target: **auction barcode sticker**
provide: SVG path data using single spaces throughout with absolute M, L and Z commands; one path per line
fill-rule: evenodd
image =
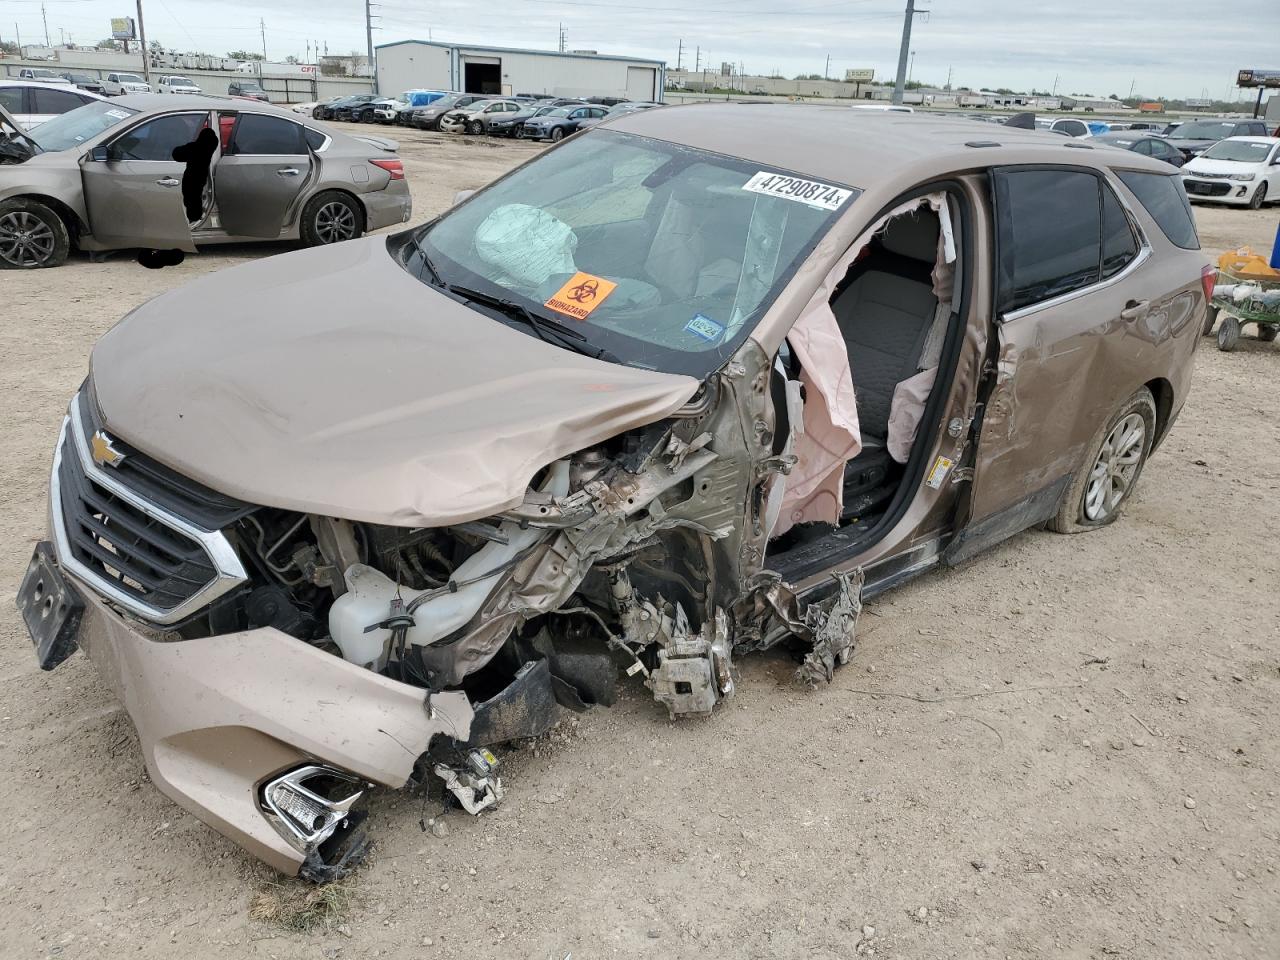
M 792 176 L 761 171 L 752 176 L 742 189 L 761 194 L 796 201 L 822 210 L 835 211 L 852 195 L 852 190 Z

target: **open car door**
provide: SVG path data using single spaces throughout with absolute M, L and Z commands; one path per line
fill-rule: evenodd
M 304 127 L 287 118 L 241 111 L 236 117 L 214 175 L 214 194 L 222 228 L 228 235 L 261 238 L 277 238 L 284 228 L 290 212 L 304 185 L 309 181 L 313 160 L 304 138 Z
M 174 148 L 193 141 L 201 128 L 208 122 L 208 111 L 167 114 L 146 119 L 80 157 L 82 181 L 90 229 L 95 240 L 109 248 L 179 249 L 188 252 L 196 252 L 185 210 L 181 186 L 185 164 L 171 159 Z

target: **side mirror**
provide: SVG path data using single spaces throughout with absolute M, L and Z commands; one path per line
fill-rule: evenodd
M 109 148 L 103 144 L 90 149 L 89 160 L 97 162 L 105 162 L 111 159 Z

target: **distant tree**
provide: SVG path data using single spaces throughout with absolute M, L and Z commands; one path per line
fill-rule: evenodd
M 9 55 L 19 55 L 20 51 L 16 42 L 10 41 L 0 41 L 0 54 Z
M 296 64 L 300 63 L 300 59 L 293 55 L 290 55 L 285 58 L 285 62 L 291 64 Z
M 232 51 L 228 52 L 227 56 L 232 59 L 247 61 L 260 61 L 264 60 L 264 55 L 240 50 L 238 51 Z
M 792 79 L 804 81 L 821 80 L 827 79 L 823 75 L 814 73 L 804 74 L 796 76 Z
M 121 50 L 121 44 L 116 40 L 112 38 L 109 38 L 99 41 L 96 46 L 99 50 Z
M 915 90 L 920 89 L 926 86 L 923 82 L 911 81 L 904 82 L 904 89 L 909 90 Z

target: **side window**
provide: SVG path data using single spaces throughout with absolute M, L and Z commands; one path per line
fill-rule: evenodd
M 1192 212 L 1179 176 L 1175 170 L 1172 175 L 1126 171 L 1117 171 L 1117 176 L 1136 197 L 1171 242 L 1184 249 L 1200 249 Z
M 23 105 L 24 98 L 23 93 L 26 88 L 20 87 L 0 87 L 0 102 L 9 113 L 14 115 L 27 113 Z
M 1138 243 L 1131 224 L 1120 202 L 1108 184 L 1100 181 L 1102 200 L 1102 217 L 1101 221 L 1102 243 L 1101 276 L 1106 279 L 1122 271 L 1138 254 Z
M 1153 151 L 1153 145 L 1152 141 L 1144 139 L 1139 141 L 1135 146 L 1133 152 L 1143 155 L 1151 155 Z
M 998 233 L 998 309 L 1005 313 L 1089 286 L 1099 279 L 1101 260 L 1101 216 L 1098 179 L 1092 173 L 1057 170 L 1010 170 L 994 171 Z
M 310 128 L 304 128 L 304 137 L 307 144 L 312 150 L 319 150 L 324 144 L 327 139 L 325 135 L 314 129 Z
M 208 118 L 206 114 L 200 113 L 161 116 L 141 124 L 112 141 L 110 147 L 115 158 L 127 160 L 156 161 L 171 161 L 173 148 L 191 142 Z
M 77 108 L 88 102 L 87 98 L 83 98 L 66 90 L 37 88 L 32 90 L 34 105 L 31 112 L 35 114 L 61 114 Z
M 300 125 L 286 119 L 258 114 L 245 113 L 241 114 L 232 139 L 232 153 L 236 155 L 293 155 L 305 153 Z

